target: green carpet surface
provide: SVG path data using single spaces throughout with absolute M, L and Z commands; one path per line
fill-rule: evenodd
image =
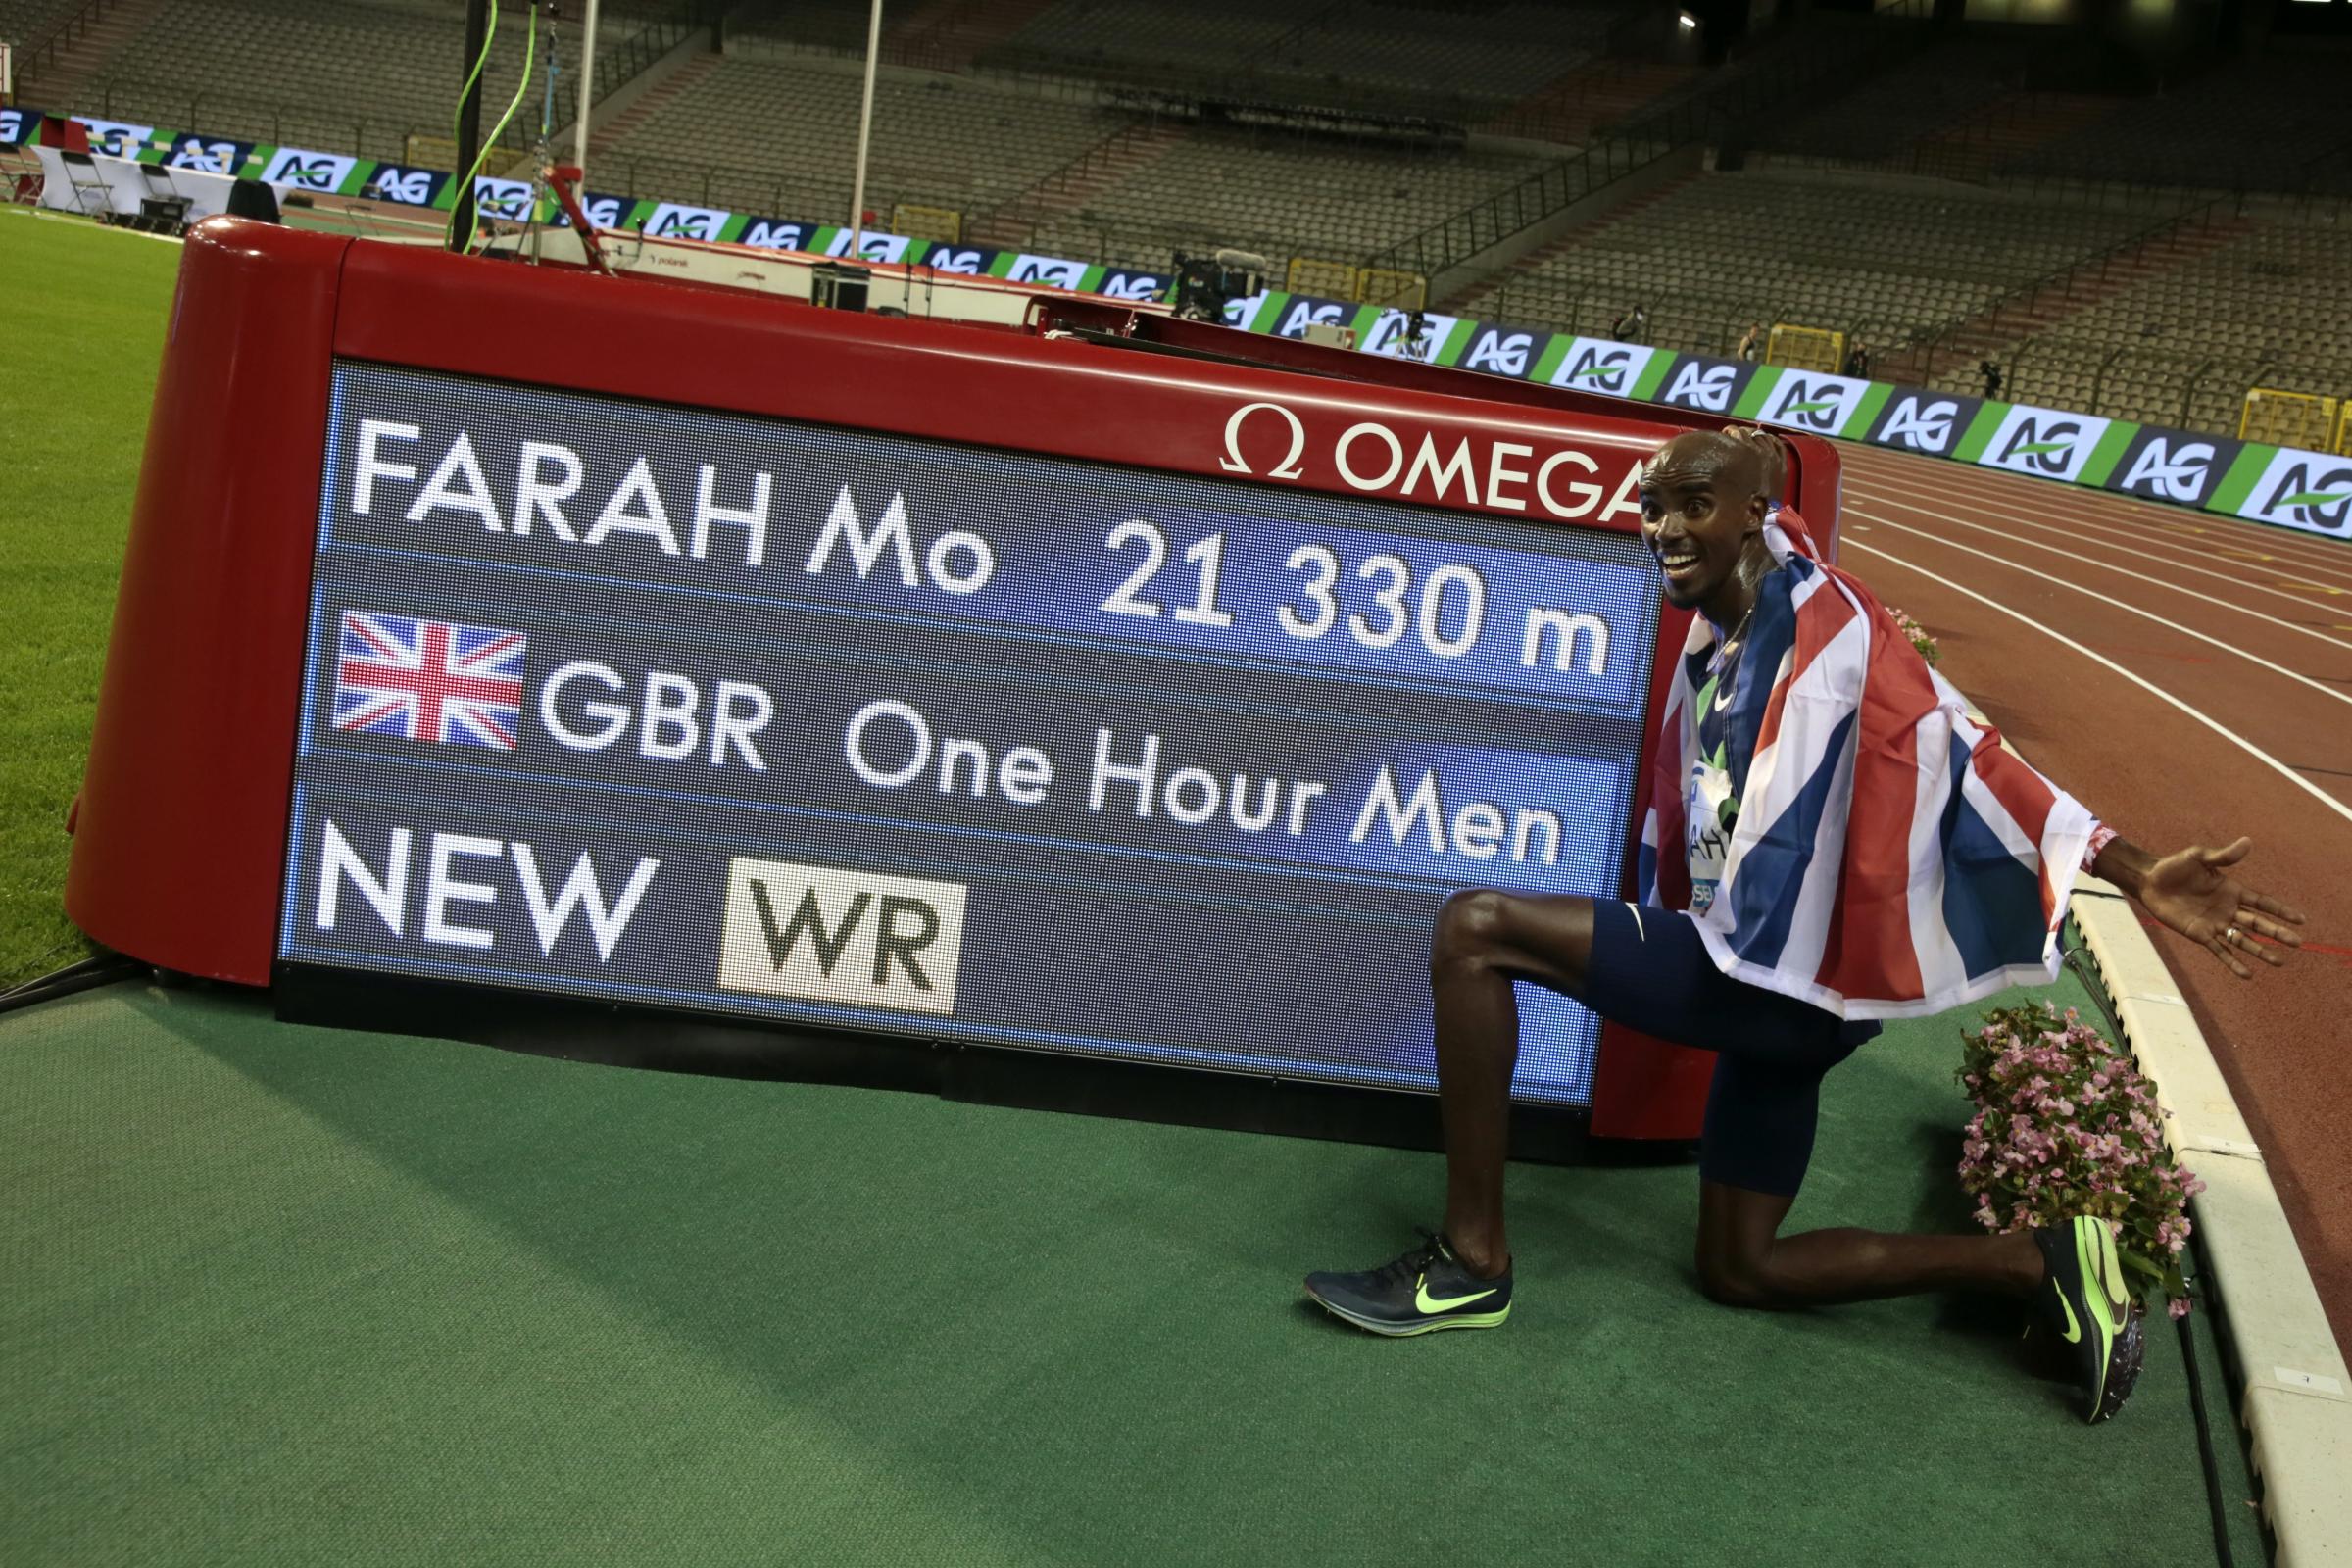
M 2215 1559 L 2178 1340 L 2159 1315 L 2140 1391 L 2117 1422 L 2086 1429 L 2020 1355 L 2013 1307 L 1926 1298 L 1788 1315 L 1734 1312 L 1698 1296 L 1690 1259 L 1697 1179 L 1688 1166 L 1512 1169 L 1518 1300 L 1504 1330 L 1387 1343 L 1345 1329 L 1300 1301 L 1303 1271 L 1379 1262 L 1440 1217 L 1442 1162 L 1433 1154 L 953 1103 L 921 1095 L 633 1072 L 430 1040 L 281 1025 L 251 996 L 126 985 L 0 1018 L 0 1563 L 1271 1563 L 1309 1560 L 1673 1563 L 2203 1564 Z M 1970 1014 L 1893 1028 L 1829 1078 L 1815 1167 L 1790 1227 L 1958 1228 L 1956 1028 Z M 2263 1560 L 2227 1396 L 2208 1367 L 2240 1563 Z

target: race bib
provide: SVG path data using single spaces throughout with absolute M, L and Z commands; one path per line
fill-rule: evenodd
M 1728 770 L 1704 761 L 1693 765 L 1688 783 L 1686 802 L 1687 857 L 1691 887 L 1690 911 L 1701 915 L 1710 908 L 1720 888 L 1729 852 L 1736 804 Z

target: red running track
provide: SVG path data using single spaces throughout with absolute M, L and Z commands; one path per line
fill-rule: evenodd
M 1978 703 L 2034 764 L 2132 840 L 2157 852 L 2252 836 L 2244 878 L 2306 912 L 2305 951 L 2242 982 L 2202 950 L 2160 929 L 2150 933 L 2202 1029 L 2257 1140 L 2342 1348 L 2352 1343 L 2352 545 L 1936 460 L 1847 447 L 1840 563 L 1937 636 L 1943 672 Z

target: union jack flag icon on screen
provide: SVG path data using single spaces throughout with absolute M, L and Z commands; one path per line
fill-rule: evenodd
M 522 633 L 437 620 L 347 610 L 342 614 L 333 719 L 334 729 L 510 751 L 516 748 L 526 638 Z

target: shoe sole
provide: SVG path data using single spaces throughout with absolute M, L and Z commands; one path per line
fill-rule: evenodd
M 2086 1419 L 2089 1424 L 2097 1424 L 2114 1416 L 2130 1397 L 2141 1369 L 2144 1353 L 2144 1332 L 2142 1319 L 2135 1311 L 2111 1348 L 2102 1387 L 2096 1406 Z
M 1469 1328 L 1476 1329 L 1500 1327 L 1507 1319 L 1510 1311 L 1508 1304 L 1498 1312 L 1484 1314 L 1461 1314 L 1418 1320 L 1404 1325 L 1371 1319 L 1335 1304 L 1310 1292 L 1308 1298 L 1334 1316 L 1367 1332 L 1384 1337 L 1412 1337 L 1444 1329 Z
M 2084 1420 L 2093 1425 L 2111 1418 L 2123 1407 L 2132 1392 L 2144 1358 L 2144 1331 L 2140 1315 L 2131 1305 L 2128 1295 L 2123 1304 L 2124 1324 L 2112 1337 L 2096 1390 L 2092 1391 Z M 2110 1281 L 2123 1290 L 2124 1272 L 2112 1232 L 2104 1222 L 2095 1221 L 2094 1256 L 2081 1259 L 2086 1298 L 2094 1287 L 2111 1300 L 2108 1289 Z

